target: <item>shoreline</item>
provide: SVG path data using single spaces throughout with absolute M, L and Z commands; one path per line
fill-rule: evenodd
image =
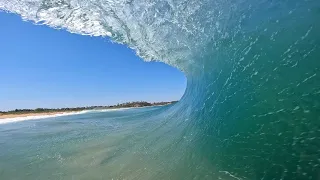
M 46 116 L 63 115 L 73 114 L 78 113 L 83 111 L 58 111 L 56 112 L 40 112 L 20 113 L 4 114 L 0 114 L 0 120 L 7 119 L 16 118 L 31 117 L 42 116 Z
M 18 109 L 6 111 L 0 111 L 0 119 L 14 118 L 30 116 L 46 116 L 50 115 L 67 114 L 71 114 L 80 112 L 91 111 L 110 111 L 120 109 L 126 109 L 142 107 L 149 107 L 166 105 L 171 104 L 176 102 L 178 101 L 162 102 L 157 102 L 151 103 L 144 101 L 136 101 L 132 102 L 129 102 L 115 105 L 105 106 L 93 106 L 77 107 L 55 108 L 47 108 L 25 109 Z
M 34 113 L 8 114 L 5 115 L 1 114 L 0 117 L 0 125 L 10 123 L 23 121 L 30 120 L 36 120 L 41 119 L 52 118 L 56 117 L 73 115 L 82 114 L 86 113 L 88 111 L 64 111 L 66 112 L 60 111 L 62 112 L 48 112 Z
M 23 121 L 28 120 L 34 120 L 50 118 L 58 117 L 63 116 L 67 116 L 74 115 L 83 114 L 91 112 L 104 112 L 121 110 L 125 110 L 139 108 L 152 107 L 163 106 L 165 105 L 154 105 L 154 106 L 134 107 L 128 107 L 114 108 L 96 109 L 88 110 L 70 111 L 66 111 L 46 112 L 31 112 L 19 113 L 1 114 L 0 112 L 0 125 L 10 123 Z

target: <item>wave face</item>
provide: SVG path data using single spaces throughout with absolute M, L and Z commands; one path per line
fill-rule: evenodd
M 144 139 L 135 142 L 143 147 L 145 161 L 149 163 L 152 172 L 144 173 L 140 166 L 129 170 L 124 168 L 116 171 L 131 174 L 130 179 L 261 179 L 265 180 L 272 179 L 292 180 L 297 179 L 320 179 L 320 28 L 320 0 L 262 0 L 258 1 L 248 0 L 231 1 L 227 0 L 111 0 L 0 0 L 0 9 L 19 14 L 26 20 L 31 20 L 38 24 L 45 24 L 55 28 L 62 28 L 74 33 L 96 36 L 109 36 L 113 41 L 125 44 L 136 50 L 137 54 L 146 60 L 158 60 L 178 68 L 185 73 L 188 79 L 187 89 L 179 103 L 155 112 L 147 117 L 150 121 L 146 126 Z M 128 164 L 135 164 L 128 159 Z M 123 157 L 130 157 L 128 153 Z

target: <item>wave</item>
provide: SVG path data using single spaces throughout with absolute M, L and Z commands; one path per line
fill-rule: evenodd
M 57 28 L 62 28 L 74 33 L 95 36 L 108 36 L 113 41 L 126 44 L 137 52 L 145 61 L 156 60 L 176 67 L 185 73 L 188 80 L 187 88 L 181 100 L 173 106 L 165 107 L 149 116 L 152 120 L 154 128 L 144 142 L 157 142 L 158 149 L 148 153 L 149 162 L 159 165 L 156 176 L 161 179 L 204 179 L 319 179 L 320 139 L 319 113 L 320 109 L 320 64 L 318 60 L 320 56 L 320 31 L 319 14 L 320 1 L 316 0 L 282 0 L 278 1 L 268 0 L 255 1 L 251 0 L 187 0 L 89 0 L 0 0 L 0 9 L 21 15 L 23 19 Z M 134 174 L 142 179 L 148 175 L 141 172 L 138 166 Z M 166 159 L 159 159 L 159 154 L 165 155 Z M 149 143 L 151 149 L 155 144 Z M 153 175 L 148 179 L 155 179 Z

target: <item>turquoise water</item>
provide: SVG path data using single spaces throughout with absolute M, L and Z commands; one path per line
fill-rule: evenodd
M 1 125 L 1 170 L 0 177 L 22 179 L 118 179 L 173 179 L 274 180 L 319 180 L 320 174 L 320 0 L 263 0 L 259 1 L 247 0 L 232 1 L 228 0 L 166 0 L 116 0 L 0 0 L 0 9 L 19 14 L 26 20 L 39 24 L 44 24 L 54 28 L 63 28 L 73 33 L 96 36 L 104 36 L 113 41 L 127 45 L 146 61 L 157 60 L 178 68 L 187 76 L 188 83 L 185 93 L 181 100 L 174 105 L 162 108 L 116 112 L 111 112 L 64 117 L 59 120 L 37 121 L 39 128 L 31 121 L 14 124 Z M 12 131 L 21 132 L 14 135 Z
M 67 116 L 37 120 L 31 120 L 14 123 L 2 124 L 0 127 L 0 179 L 77 179 L 131 179 L 144 172 L 144 177 L 148 178 L 156 174 L 157 164 L 148 164 L 148 154 L 155 146 L 150 146 L 154 142 L 148 142 L 146 136 L 150 130 L 156 131 L 154 125 L 159 123 L 154 120 L 145 118 L 152 116 L 154 111 L 160 111 L 159 107 L 153 107 L 149 108 L 142 108 L 104 112 L 93 112 L 79 115 Z M 157 118 L 165 118 L 162 114 Z M 165 110 L 171 107 L 164 107 Z

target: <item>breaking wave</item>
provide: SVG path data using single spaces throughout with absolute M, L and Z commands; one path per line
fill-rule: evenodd
M 150 121 L 149 135 L 140 143 L 147 149 L 146 161 L 150 162 L 150 168 L 155 167 L 152 173 L 141 173 L 139 166 L 129 172 L 131 179 L 263 179 L 316 179 L 320 178 L 320 37 L 320 0 L 262 0 L 258 1 L 248 0 L 233 1 L 229 0 L 0 0 L 0 9 L 21 15 L 23 19 L 76 33 L 85 35 L 110 37 L 112 41 L 125 44 L 135 50 L 140 57 L 147 61 L 154 60 L 160 61 L 176 67 L 185 73 L 188 79 L 187 89 L 181 100 L 173 106 L 161 108 L 148 117 Z M 122 174 L 127 169 L 121 169 Z

